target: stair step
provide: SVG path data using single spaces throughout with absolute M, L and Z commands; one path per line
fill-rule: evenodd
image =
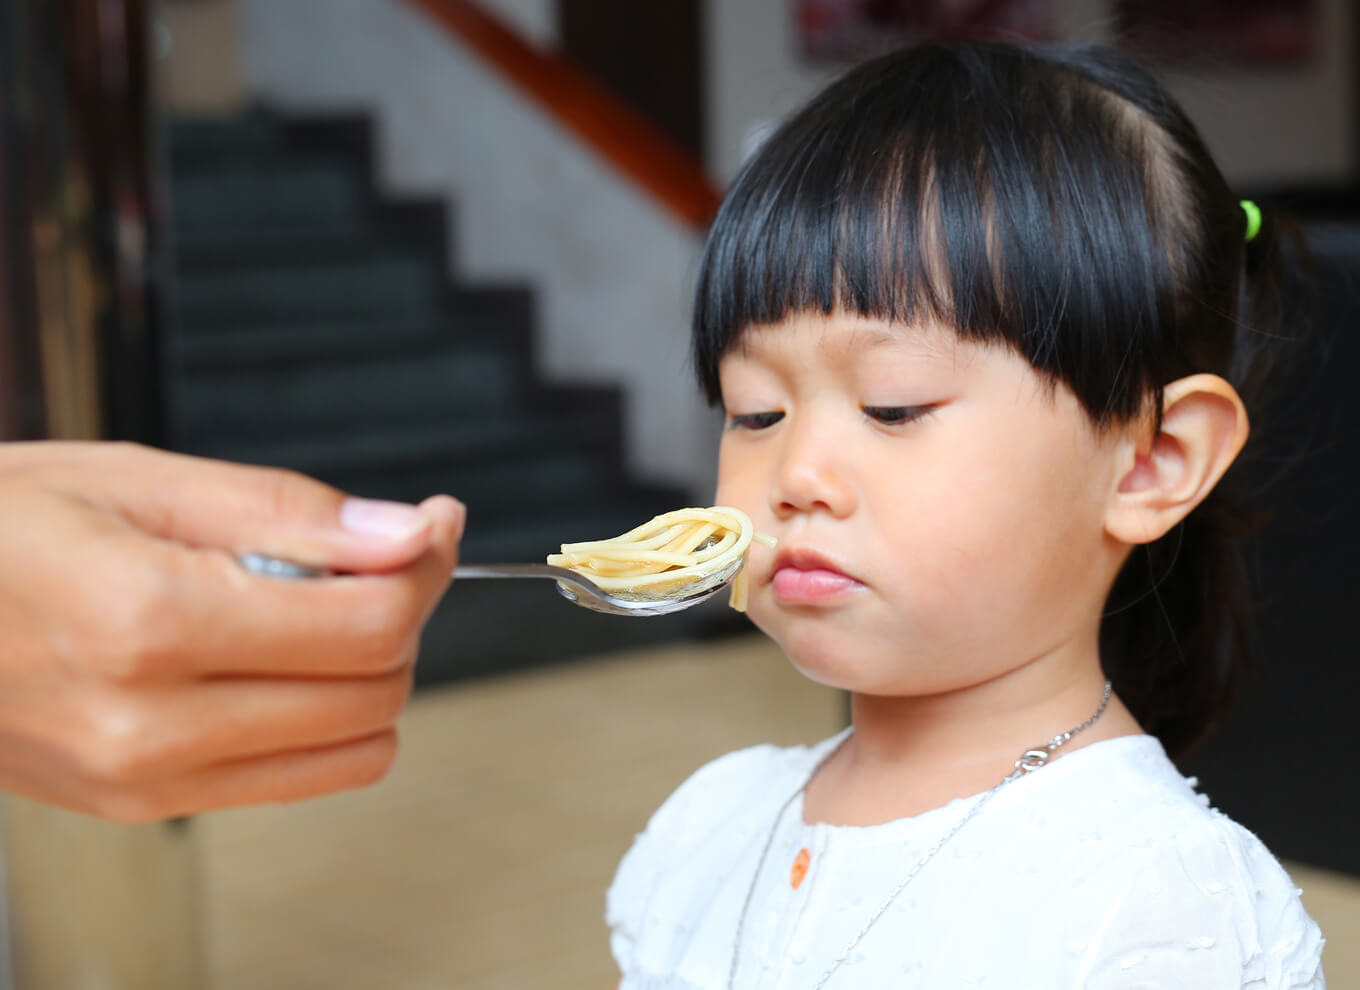
M 367 430 L 311 438 L 292 432 L 276 439 L 264 434 L 238 439 L 217 438 L 180 448 L 202 456 L 300 471 L 356 495 L 415 503 L 435 493 L 451 493 L 463 500 L 477 520 L 470 552 L 487 551 L 480 559 L 533 559 L 544 544 L 553 549 L 565 539 L 587 539 L 622 532 L 659 512 L 678 507 L 677 496 L 625 484 L 619 479 L 617 419 L 597 411 L 547 417 L 521 412 L 494 419 L 466 418 L 401 430 Z M 518 535 L 507 541 L 505 526 Z
M 284 147 L 284 136 L 281 124 L 273 114 L 257 111 L 227 118 L 215 117 L 175 116 L 166 129 L 168 148 L 174 173 L 202 160 L 218 162 L 230 156 L 276 153 Z
M 428 352 L 431 348 L 444 347 L 462 352 L 468 350 L 506 350 L 513 340 L 496 319 L 446 317 L 443 321 L 395 319 L 386 322 L 345 320 L 262 327 L 249 325 L 200 328 L 196 333 L 182 333 L 177 343 L 180 368 L 188 372 L 240 368 L 263 364 L 347 360 L 390 357 L 407 351 Z
M 254 464 L 289 468 L 317 476 L 358 477 L 370 474 L 384 477 L 413 472 L 465 470 L 480 464 L 509 459 L 526 450 L 595 449 L 608 442 L 613 432 L 609 417 L 594 412 L 545 418 L 521 412 L 498 418 L 429 423 L 401 430 L 366 429 L 341 435 L 308 437 L 291 434 L 282 437 L 260 436 L 205 441 L 196 447 L 194 453 Z
M 438 312 L 444 275 L 429 258 L 395 252 L 384 256 L 328 263 L 301 258 L 291 265 L 241 266 L 199 272 L 179 285 L 177 302 L 181 327 L 191 333 L 202 327 L 227 324 L 295 322 L 367 316 L 389 318 L 398 313 L 407 318 L 434 318 Z
M 471 548 L 486 553 L 481 559 L 533 559 L 546 539 L 552 550 L 565 539 L 559 519 L 627 489 L 617 480 L 616 439 L 609 425 L 585 419 L 546 430 L 541 423 L 520 421 L 510 427 L 503 425 L 484 440 L 474 436 L 480 425 L 470 422 L 450 423 L 443 436 L 422 444 L 414 435 L 380 448 L 383 438 L 357 435 L 347 450 L 345 439 L 332 437 L 308 443 L 300 437 L 274 446 L 258 441 L 181 446 L 189 452 L 229 460 L 298 470 L 344 491 L 365 497 L 415 503 L 433 494 L 450 493 L 463 500 L 479 523 Z M 599 525 L 570 528 L 574 532 L 607 529 L 615 517 L 596 514 L 589 519 Z M 624 529 L 651 517 L 647 514 Z M 519 534 L 507 542 L 506 532 Z
M 445 350 L 359 362 L 301 363 L 201 372 L 185 375 L 178 396 L 181 442 L 194 445 L 286 433 L 308 437 L 342 436 L 363 429 L 421 428 L 433 423 L 464 422 L 471 416 L 497 416 L 517 400 L 520 384 L 516 359 L 496 351 Z
M 368 467 L 352 472 L 319 472 L 316 477 L 347 492 L 371 498 L 416 502 L 435 493 L 450 493 L 461 499 L 480 518 L 524 517 L 552 509 L 557 499 L 571 499 L 574 504 L 608 496 L 613 488 L 619 487 L 614 466 L 615 453 L 603 438 L 583 434 L 549 448 L 533 447 L 501 451 L 495 460 L 473 462 L 464 466 L 433 462 L 392 467 L 381 471 Z
M 171 224 L 177 263 L 204 261 L 205 265 L 248 262 L 259 249 L 299 248 L 306 249 L 338 242 L 371 246 L 375 231 L 369 216 L 358 213 L 302 218 L 278 218 L 245 224 L 230 221 L 206 226 L 192 226 L 176 222 Z
M 361 215 L 364 208 L 363 187 L 354 169 L 345 162 L 328 159 L 298 160 L 283 158 L 233 163 L 177 173 L 171 183 L 174 225 L 180 231 L 225 226 L 230 229 L 310 222 L 332 222 Z
M 422 240 L 418 233 L 387 224 L 377 226 L 364 216 L 315 222 L 257 224 L 250 227 L 230 227 L 224 224 L 174 234 L 175 261 L 182 275 L 195 276 L 201 272 L 293 265 L 303 258 L 316 263 L 339 264 L 366 262 L 376 257 L 424 254 L 434 257 L 429 238 Z

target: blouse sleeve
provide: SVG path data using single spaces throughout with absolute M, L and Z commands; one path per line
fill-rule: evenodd
M 632 845 L 621 861 L 606 897 L 606 921 L 610 929 L 610 941 L 611 951 L 621 971 L 626 972 L 632 967 L 635 948 L 641 933 L 640 929 L 645 913 L 649 892 L 654 888 L 656 879 L 660 872 L 662 851 L 648 831 L 636 836 Z
M 1257 838 L 1222 816 L 1208 826 L 1182 833 L 1147 851 L 1147 858 L 1132 871 L 1132 881 L 1106 918 L 1100 934 L 1087 949 L 1077 986 L 1085 990 L 1177 990 L 1188 987 L 1252 990 L 1325 990 L 1321 961 L 1323 939 L 1316 923 L 1308 916 L 1288 875 Z

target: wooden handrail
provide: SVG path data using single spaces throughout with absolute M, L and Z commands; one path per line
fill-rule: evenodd
M 508 80 L 619 170 L 652 195 L 682 221 L 698 229 L 707 228 L 715 213 L 722 195 L 690 153 L 660 129 L 589 76 L 555 53 L 543 51 L 526 42 L 519 34 L 469 0 L 406 0 L 489 62 Z

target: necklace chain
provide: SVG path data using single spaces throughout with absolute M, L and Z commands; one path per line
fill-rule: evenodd
M 927 850 L 890 892 L 813 986 L 812 990 L 821 990 L 864 937 L 927 863 L 979 813 L 1001 789 L 1010 783 L 1045 766 L 1055 752 L 1075 736 L 1092 726 L 1104 713 L 1112 695 L 1112 683 L 1106 680 L 1101 701 L 1095 712 L 1081 724 L 1055 736 L 1041 747 L 1027 750 L 1014 763 L 1012 771 L 978 799 L 964 816 Z M 790 807 L 829 759 L 844 745 L 844 741 L 817 763 L 805 781 L 782 804 L 767 835 L 738 919 L 727 990 L 734 990 L 746 920 L 759 879 L 762 874 L 780 824 Z

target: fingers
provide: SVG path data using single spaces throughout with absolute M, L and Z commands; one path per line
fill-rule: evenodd
M 209 675 L 238 674 L 327 676 L 383 673 L 397 668 L 450 581 L 463 520 L 462 506 L 447 496 L 432 497 L 416 510 L 428 520 L 423 553 L 403 568 L 383 574 L 287 581 L 250 574 L 229 553 L 211 549 L 188 550 L 173 542 L 149 539 L 134 523 L 68 497 L 25 501 L 24 513 L 31 523 L 0 540 L 9 557 L 24 561 L 24 580 L 11 591 L 33 617 L 46 617 L 49 641 L 63 658 L 92 677 L 131 683 L 151 683 Z M 55 543 L 50 535 L 67 529 L 80 535 L 78 539 Z
M 208 767 L 131 786 L 84 780 L 58 779 L 22 771 L 5 780 L 6 789 L 45 802 L 114 821 L 128 823 L 147 822 L 248 805 L 292 802 L 377 784 L 390 771 L 397 753 L 397 733 L 391 728 L 372 735 L 328 746 L 287 752 Z
M 136 820 L 189 814 L 204 808 L 220 809 L 264 803 L 287 803 L 374 785 L 386 777 L 397 757 L 398 741 L 396 730 L 387 730 L 369 737 L 319 749 L 286 753 L 209 768 L 184 779 L 163 781 L 148 787 L 138 802 L 120 801 L 120 812 Z
M 405 650 L 415 640 L 448 585 L 455 565 L 462 520 L 461 506 L 445 495 L 424 502 L 420 510 L 431 519 L 428 548 L 420 558 L 401 571 L 381 576 L 356 575 L 289 582 L 247 574 L 220 554 L 202 553 L 180 561 L 180 572 L 172 587 L 173 606 L 161 612 L 167 633 L 148 642 L 145 652 L 148 670 L 189 667 L 201 674 L 239 674 L 325 676 L 383 673 L 405 662 Z M 193 656 L 185 658 L 182 647 L 187 630 L 195 632 Z M 157 623 L 142 622 L 144 633 Z
M 53 696 L 51 692 L 34 692 L 0 701 L 5 730 L 0 741 L 0 786 L 68 806 L 116 805 L 96 812 L 121 818 L 129 814 L 119 801 L 144 802 L 159 815 L 210 808 L 201 782 L 230 767 L 232 777 L 247 764 L 275 764 L 279 758 L 335 750 L 391 733 L 411 694 L 413 665 L 409 662 L 399 670 L 380 677 L 325 680 L 234 679 L 133 689 L 90 684 Z M 199 781 L 178 812 L 172 809 L 174 782 Z M 372 778 L 357 772 L 343 786 L 360 786 Z M 335 789 L 329 783 L 314 793 Z
M 140 693 L 106 706 L 89 737 L 101 742 L 83 753 L 82 770 L 89 777 L 110 784 L 136 786 L 138 782 L 185 774 L 208 765 L 231 763 L 299 750 L 324 748 L 368 737 L 394 727 L 409 698 L 413 679 L 412 662 L 395 671 L 378 677 L 316 680 L 240 678 L 224 679 L 166 691 Z

